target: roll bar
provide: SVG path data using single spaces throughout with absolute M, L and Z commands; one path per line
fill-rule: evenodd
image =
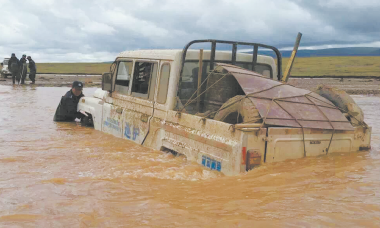
M 253 46 L 253 51 L 252 56 L 253 54 L 252 63 L 253 67 L 253 71 L 257 62 L 258 48 L 260 47 L 273 50 L 275 52 L 277 59 L 277 76 L 278 80 L 281 80 L 282 72 L 282 59 L 280 51 L 275 47 L 263 44 L 257 43 L 231 41 L 219 40 L 207 39 L 205 40 L 194 40 L 188 43 L 184 48 L 182 54 L 181 62 L 180 75 L 182 75 L 186 57 L 187 51 L 191 45 L 198 43 L 211 43 L 210 69 L 211 70 L 213 70 L 214 66 L 215 58 L 216 44 L 220 43 L 221 44 L 231 44 L 232 46 L 232 59 L 231 59 L 233 66 L 236 62 L 237 50 L 237 45 Z

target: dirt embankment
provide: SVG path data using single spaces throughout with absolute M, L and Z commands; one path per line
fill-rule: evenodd
M 85 87 L 101 87 L 101 75 L 77 75 L 45 74 L 37 74 L 35 84 L 30 86 L 49 87 L 69 87 L 71 86 L 73 81 L 80 81 L 84 83 Z M 9 75 L 6 79 L 2 78 L 0 78 L 0 85 L 12 85 L 12 80 L 10 76 Z M 31 82 L 27 76 L 26 80 L 25 81 L 26 86 L 28 86 Z
M 312 90 L 321 84 L 333 86 L 343 90 L 351 94 L 380 94 L 380 79 L 346 79 L 348 78 L 340 79 L 304 79 L 290 78 L 288 83 L 297 87 Z M 101 87 L 101 75 L 77 75 L 45 74 L 38 74 L 36 78 L 36 84 L 32 86 L 60 87 L 67 87 L 71 86 L 72 82 L 76 80 L 81 81 L 85 84 L 85 87 Z M 12 80 L 9 76 L 7 79 L 0 78 L 0 85 L 12 85 Z M 30 80 L 27 77 L 26 83 L 28 87 L 30 83 Z
M 290 78 L 288 83 L 297 87 L 306 89 L 310 90 L 314 90 L 318 85 L 327 85 L 341 89 L 345 91 L 350 94 L 380 94 L 380 79 L 346 79 L 348 78 L 340 79 L 302 79 Z

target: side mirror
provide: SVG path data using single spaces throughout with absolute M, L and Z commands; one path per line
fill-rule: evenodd
M 103 73 L 102 76 L 102 90 L 103 90 L 107 91 L 112 92 L 112 77 L 111 73 Z

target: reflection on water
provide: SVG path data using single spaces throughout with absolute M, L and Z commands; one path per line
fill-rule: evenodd
M 56 123 L 52 121 L 55 110 L 61 96 L 69 89 L 24 86 L 12 87 L 0 86 L 0 227 L 7 227 L 208 227 L 282 227 L 335 226 L 339 227 L 380 226 L 380 124 L 379 115 L 380 97 L 354 96 L 354 98 L 363 109 L 367 123 L 373 127 L 372 148 L 369 152 L 365 152 L 342 155 L 338 154 L 314 158 L 308 158 L 266 165 L 234 177 L 226 177 L 217 172 L 207 170 L 196 164 L 188 162 L 183 158 L 145 148 L 130 142 L 72 123 Z M 95 89 L 84 89 L 84 94 L 91 95 Z

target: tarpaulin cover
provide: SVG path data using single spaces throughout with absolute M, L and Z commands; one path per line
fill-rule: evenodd
M 298 88 L 285 84 L 281 82 L 272 80 L 252 71 L 231 65 L 220 63 L 216 65 L 223 68 L 229 73 L 234 76 L 245 93 L 254 104 L 258 110 L 266 125 L 271 125 L 291 127 L 298 127 L 335 130 L 354 130 L 351 124 L 339 109 L 333 103 L 321 96 L 308 90 Z

